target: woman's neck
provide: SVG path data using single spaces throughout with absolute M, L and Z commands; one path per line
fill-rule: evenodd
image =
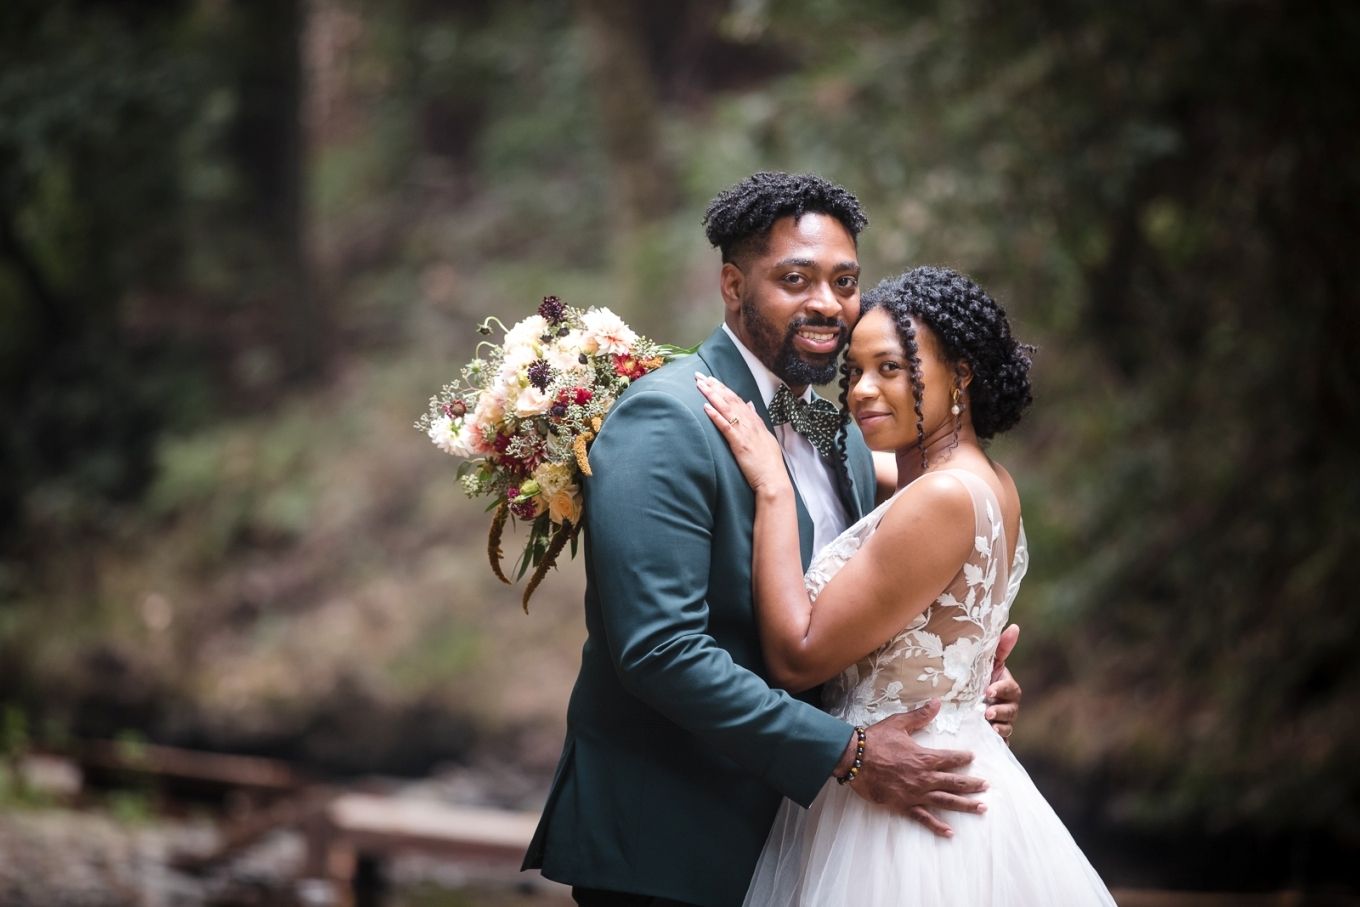
M 915 444 L 896 450 L 897 473 L 897 488 L 900 489 L 925 473 L 940 468 L 959 457 L 985 456 L 971 425 L 962 426 L 956 435 L 952 428 L 927 437 L 925 445 Z M 925 452 L 924 464 L 922 454 L 923 448 Z

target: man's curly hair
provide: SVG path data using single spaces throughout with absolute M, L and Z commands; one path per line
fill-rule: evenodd
M 918 424 L 920 419 L 919 401 L 923 392 L 918 345 L 912 323 L 923 324 L 933 332 L 948 362 L 969 364 L 974 375 L 967 391 L 973 426 L 978 438 L 984 441 L 1015 426 L 1033 399 L 1028 372 L 1034 347 L 1014 340 L 1004 309 L 970 279 L 948 268 L 924 266 L 884 280 L 862 296 L 861 315 L 880 307 L 893 317 L 908 362 L 913 391 L 918 401 Z M 923 425 L 917 427 L 923 438 Z
M 771 226 L 785 216 L 799 217 L 807 213 L 825 214 L 839 220 L 854 240 L 869 222 L 857 198 L 847 190 L 814 175 L 761 171 L 726 189 L 711 201 L 703 219 L 706 235 L 712 245 L 720 249 L 724 263 L 752 254 L 764 254 Z

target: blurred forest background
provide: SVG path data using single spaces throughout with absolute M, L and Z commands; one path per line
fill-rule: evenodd
M 619 0 L 6 0 L 0 16 L 0 750 L 7 756 L 110 736 L 285 758 L 322 773 L 422 775 L 448 765 L 484 768 L 486 802 L 537 809 L 555 760 L 581 639 L 579 564 L 550 577 L 527 618 L 484 566 L 486 516 L 457 489 L 453 463 L 411 427 L 429 397 L 471 354 L 482 317 L 519 318 L 552 292 L 577 305 L 609 305 L 653 338 L 693 345 L 717 323 L 716 260 L 698 224 L 708 198 L 755 169 L 813 170 L 856 191 L 872 218 L 860 246 L 867 284 L 921 262 L 966 271 L 1008 307 L 1020 335 L 1038 345 L 1036 407 L 996 449 L 1020 482 L 1035 565 L 1015 612 L 1025 631 L 1012 664 L 1027 693 L 1015 748 L 1112 884 L 1320 888 L 1342 884 L 1360 847 L 1360 607 L 1344 571 L 1360 554 L 1360 311 L 1353 281 L 1360 209 L 1360 5 L 1259 0 L 1004 3 L 993 0 L 685 0 L 650 5 Z M 24 805 L 13 779 L 0 785 L 0 810 Z

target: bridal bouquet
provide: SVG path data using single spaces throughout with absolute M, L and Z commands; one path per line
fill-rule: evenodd
M 642 338 L 608 308 L 578 309 L 548 295 L 535 313 L 507 330 L 497 318 L 487 318 L 478 331 L 490 336 L 493 323 L 506 333 L 502 343 L 481 342 L 475 358 L 461 369 L 460 378 L 443 387 L 417 424 L 442 451 L 465 459 L 458 472 L 468 497 L 492 496 L 488 555 L 493 573 L 504 582 L 511 583 L 501 568 L 501 540 L 507 520 L 529 523 L 529 537 L 519 560 L 517 578 L 534 569 L 522 599 L 526 613 L 530 597 L 569 542 L 573 557 L 582 521 L 581 475 L 592 475 L 586 454 L 612 404 L 629 384 L 654 369 L 680 350 Z

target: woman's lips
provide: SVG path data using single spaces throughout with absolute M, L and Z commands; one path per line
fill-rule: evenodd
M 862 411 L 855 413 L 855 419 L 861 430 L 878 424 L 890 417 L 890 413 L 875 411 Z

